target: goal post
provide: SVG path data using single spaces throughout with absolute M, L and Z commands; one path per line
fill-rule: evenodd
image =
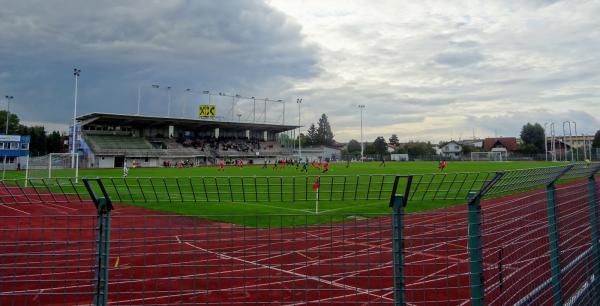
M 493 151 L 491 152 L 471 152 L 471 161 L 496 161 L 500 162 L 505 160 L 505 158 L 502 153 L 504 152 L 497 151 Z
M 79 170 L 79 164 L 80 156 L 76 153 L 51 153 L 47 155 L 36 157 L 31 157 L 29 160 L 29 164 L 27 168 L 27 177 L 32 179 L 37 178 L 55 178 L 60 177 L 71 178 L 75 178 L 75 182 L 78 182 Z

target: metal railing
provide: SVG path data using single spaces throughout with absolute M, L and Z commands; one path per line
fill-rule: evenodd
M 0 305 L 15 305 L 57 303 L 64 304 L 195 304 L 365 304 L 428 305 L 437 304 L 505 305 L 510 304 L 597 305 L 600 301 L 600 260 L 597 176 L 600 164 L 578 164 L 569 166 L 494 172 L 402 175 L 319 176 L 319 200 L 344 203 L 388 201 L 391 211 L 356 213 L 235 214 L 226 216 L 231 223 L 216 222 L 192 213 L 181 215 L 147 210 L 157 203 L 177 206 L 203 202 L 268 205 L 287 205 L 316 199 L 315 177 L 197 177 L 175 178 L 107 178 L 85 179 L 80 184 L 68 178 L 28 180 L 5 180 L 0 187 Z M 410 213 L 417 206 L 437 205 L 441 203 L 454 204 L 444 208 Z M 123 205 L 112 206 L 112 202 L 142 204 L 145 208 Z

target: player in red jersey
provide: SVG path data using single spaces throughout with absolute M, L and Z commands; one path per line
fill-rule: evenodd
M 323 165 L 323 173 L 327 173 L 329 170 L 329 162 L 327 161 L 325 161 Z

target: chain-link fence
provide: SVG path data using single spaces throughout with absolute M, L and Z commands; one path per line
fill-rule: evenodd
M 85 184 L 66 178 L 38 180 L 6 180 L 0 186 L 0 305 L 6 305 L 114 305 L 281 304 L 292 305 L 307 304 L 506 305 L 597 305 L 600 298 L 600 254 L 598 242 L 598 182 L 594 179 L 600 164 L 567 166 L 495 172 L 368 176 L 270 177 L 105 178 L 82 180 Z M 207 203 L 218 205 L 279 204 L 289 207 L 318 199 L 324 201 L 356 204 L 389 201 L 389 208 L 374 212 L 313 212 L 282 214 L 235 214 L 224 216 L 189 213 L 184 215 L 151 210 L 158 203 L 173 207 Z

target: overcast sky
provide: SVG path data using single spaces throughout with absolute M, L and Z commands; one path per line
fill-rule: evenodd
M 600 128 L 600 1 L 545 1 L 541 0 L 465 1 L 305 1 L 298 0 L 240 1 L 16 1 L 0 0 L 0 95 L 14 95 L 11 107 L 25 123 L 43 123 L 50 129 L 63 128 L 73 115 L 73 67 L 80 67 L 78 115 L 92 112 L 137 113 L 138 90 L 141 94 L 141 114 L 166 116 L 168 104 L 166 87 L 171 86 L 171 116 L 193 117 L 198 104 L 207 103 L 203 90 L 286 101 L 285 123 L 298 123 L 297 97 L 302 97 L 302 125 L 316 122 L 321 113 L 327 113 L 338 142 L 360 138 L 360 114 L 357 104 L 366 104 L 363 118 L 365 140 L 396 133 L 402 141 L 421 139 L 434 141 L 487 136 L 517 136 L 524 123 L 554 121 L 575 120 L 579 132 L 591 133 Z M 233 120 L 252 120 L 252 99 L 240 99 L 236 104 Z M 221 117 L 231 121 L 231 97 L 211 96 Z M 282 122 L 283 105 L 268 101 L 267 122 Z M 257 100 L 257 120 L 263 120 L 264 100 Z M 159 90 L 151 88 L 152 84 L 160 84 Z

